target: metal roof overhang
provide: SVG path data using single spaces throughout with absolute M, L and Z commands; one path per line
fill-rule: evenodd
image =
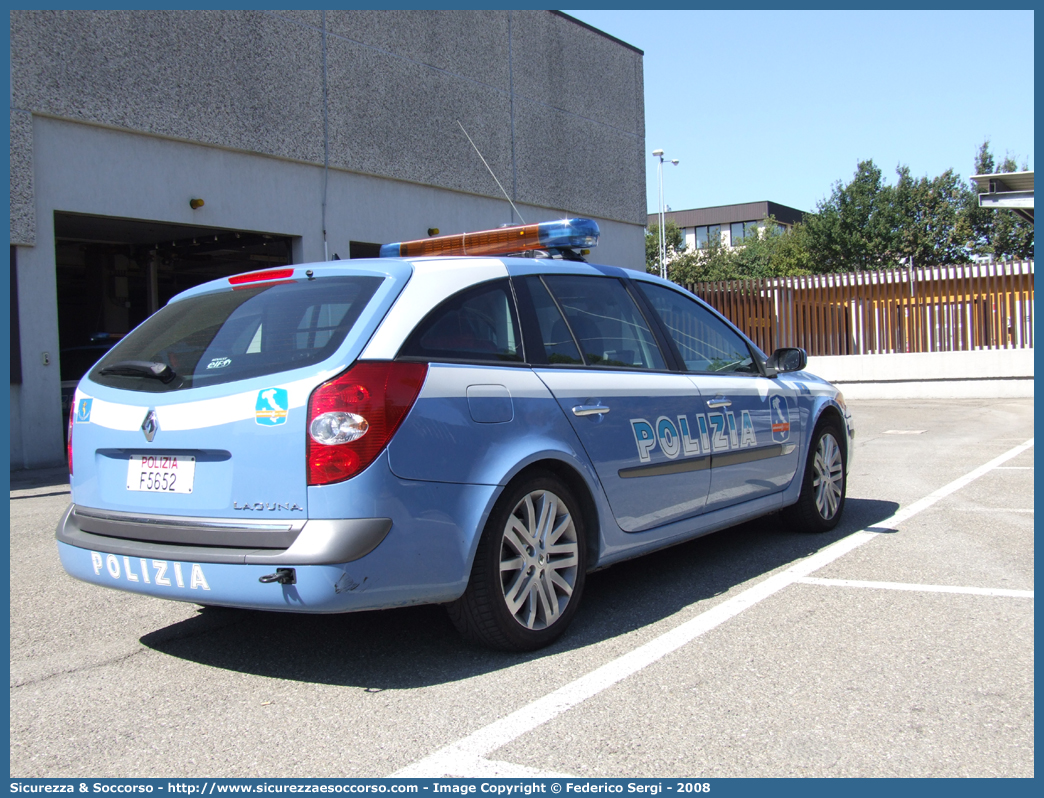
M 1009 209 L 1033 224 L 1034 194 L 1034 173 L 1030 171 L 1021 172 L 975 175 L 970 177 L 980 190 L 979 199 L 979 207 L 998 209 Z

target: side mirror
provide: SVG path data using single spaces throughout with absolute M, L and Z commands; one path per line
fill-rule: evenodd
M 771 376 L 776 374 L 803 370 L 807 364 L 807 353 L 802 348 L 779 348 L 768 358 L 765 364 L 767 373 Z

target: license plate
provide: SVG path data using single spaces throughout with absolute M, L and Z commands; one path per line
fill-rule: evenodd
M 132 455 L 128 463 L 127 482 L 127 489 L 134 491 L 187 494 L 192 492 L 194 478 L 195 460 L 194 456 L 154 454 L 156 455 Z

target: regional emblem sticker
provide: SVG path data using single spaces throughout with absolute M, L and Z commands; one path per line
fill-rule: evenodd
M 79 423 L 88 423 L 90 419 L 93 398 L 83 398 L 77 403 L 76 420 Z
M 257 424 L 264 426 L 275 426 L 285 424 L 288 413 L 288 393 L 286 389 L 280 388 L 271 388 L 259 390 L 255 408 L 255 420 Z
M 775 443 L 784 443 L 789 439 L 790 431 L 790 416 L 789 409 L 786 397 L 779 395 L 774 395 L 770 401 L 771 411 L 771 420 L 772 438 Z

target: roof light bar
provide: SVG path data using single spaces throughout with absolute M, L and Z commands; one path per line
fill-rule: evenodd
M 547 248 L 580 248 L 589 249 L 596 246 L 600 233 L 597 223 L 589 219 L 571 219 L 508 227 L 490 230 L 449 235 L 382 245 L 380 252 L 380 257 L 463 256 L 477 256 L 500 255 Z

